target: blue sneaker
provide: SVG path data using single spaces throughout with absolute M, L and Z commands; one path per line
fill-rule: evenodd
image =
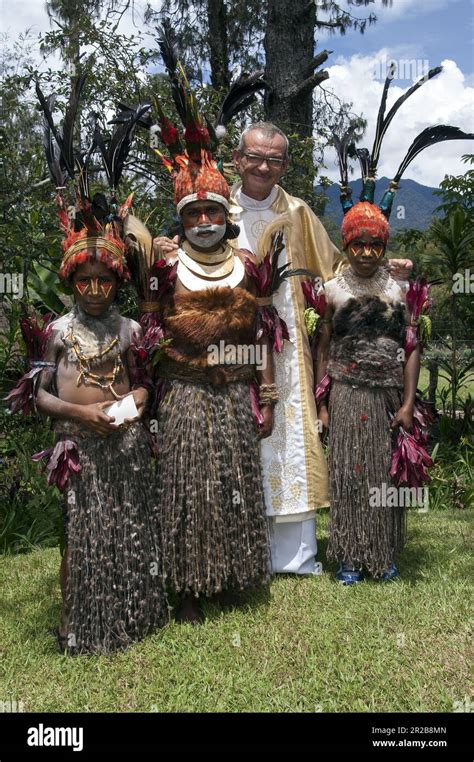
M 381 579 L 386 582 L 390 582 L 400 577 L 399 571 L 396 565 L 393 562 L 388 568 L 382 575 Z
M 339 568 L 335 576 L 338 581 L 345 585 L 349 585 L 358 583 L 363 581 L 363 576 L 362 571 L 352 568 L 349 564 L 341 563 Z

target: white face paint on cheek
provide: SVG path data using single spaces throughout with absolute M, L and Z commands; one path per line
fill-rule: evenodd
M 213 224 L 206 224 L 185 229 L 185 235 L 189 242 L 201 248 L 211 248 L 214 246 L 224 237 L 226 229 L 226 224 L 217 225 Z M 204 231 L 208 232 L 210 234 L 203 236 L 198 234 Z

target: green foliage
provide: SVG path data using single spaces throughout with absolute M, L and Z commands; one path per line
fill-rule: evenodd
M 149 3 L 144 20 L 150 24 L 159 23 L 164 16 L 170 18 L 179 46 L 180 52 L 187 61 L 193 63 L 189 67 L 197 80 L 202 83 L 209 70 L 212 58 L 211 51 L 212 41 L 209 34 L 210 21 L 209 14 L 216 13 L 216 6 L 204 0 L 164 0 L 159 11 L 154 10 Z M 264 66 L 265 61 L 264 46 L 264 36 L 269 24 L 268 13 L 271 4 L 260 0 L 230 0 L 221 5 L 220 10 L 227 50 L 225 58 L 229 79 L 231 69 L 237 65 L 241 66 L 243 70 L 249 70 Z M 316 4 L 315 31 L 322 29 L 331 33 L 345 35 L 348 30 L 353 30 L 363 34 L 367 27 L 375 23 L 377 18 L 373 12 L 363 17 L 353 14 L 340 2 L 333 0 L 326 0 Z M 357 0 L 358 6 L 369 6 L 374 0 Z M 392 0 L 381 0 L 384 6 L 391 5 Z
M 0 426 L 2 433 L 0 440 L 0 459 L 2 463 L 0 479 L 0 554 L 26 552 L 37 546 L 53 546 L 59 543 L 61 535 L 61 497 L 56 487 L 48 487 L 40 466 L 31 460 L 32 454 L 53 445 L 53 435 L 48 424 L 36 418 L 26 418 L 19 415 L 11 416 L 4 408 L 0 413 Z
M 430 509 L 439 510 L 467 509 L 474 507 L 474 446 L 467 436 L 462 434 L 464 417 L 454 422 L 448 417 L 443 416 L 439 423 L 440 443 L 434 456 L 435 464 L 431 472 L 432 482 L 428 485 Z M 468 403 L 472 412 L 472 399 Z
M 320 320 L 320 315 L 318 315 L 313 307 L 310 307 L 304 310 L 304 320 L 307 333 L 309 339 L 311 340 L 317 328 L 318 324 Z
M 288 135 L 289 143 L 289 150 L 291 159 L 288 167 L 282 180 L 285 190 L 292 195 L 299 197 L 306 201 L 313 210 L 320 212 L 325 200 L 325 196 L 323 191 L 317 194 L 314 191 L 315 181 L 317 174 L 317 169 L 314 163 L 314 142 L 313 138 L 301 138 L 298 134 L 294 133 Z
M 20 310 L 20 305 L 16 300 L 8 303 L 5 300 L 0 306 L 0 316 L 2 324 L 2 330 L 0 336 L 0 396 L 4 396 L 7 392 L 14 379 L 22 374 L 24 370 L 24 360 L 19 348 L 20 332 L 19 326 Z
M 442 202 L 437 210 L 447 214 L 454 207 L 460 208 L 472 218 L 474 215 L 474 154 L 467 154 L 462 157 L 463 162 L 471 166 L 464 175 L 456 176 L 447 175 L 441 183 L 439 189 L 434 193 L 442 198 Z

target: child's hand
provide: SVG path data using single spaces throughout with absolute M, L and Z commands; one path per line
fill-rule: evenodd
M 147 389 L 143 387 L 138 388 L 133 390 L 132 393 L 138 412 L 138 417 L 141 418 L 144 412 L 148 399 L 149 393 Z
M 391 424 L 391 428 L 394 428 L 398 426 L 402 426 L 406 431 L 411 431 L 413 424 L 413 407 L 401 406 L 400 408 L 392 420 Z
M 261 414 L 263 417 L 263 422 L 258 428 L 258 439 L 268 438 L 271 434 L 273 429 L 273 408 L 269 405 L 263 405 L 260 409 Z
M 108 415 L 104 412 L 104 408 L 108 407 L 112 404 L 109 400 L 105 402 L 95 403 L 87 405 L 80 405 L 80 419 L 89 429 L 102 436 L 106 436 L 112 432 L 117 430 L 116 426 L 112 425 L 115 420 L 115 418 Z

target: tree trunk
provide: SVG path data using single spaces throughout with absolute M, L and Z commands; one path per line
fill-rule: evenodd
M 326 71 L 315 71 L 326 59 L 328 55 L 327 50 L 314 57 L 315 5 L 307 0 L 270 0 L 267 4 L 267 26 L 264 41 L 266 61 L 265 78 L 270 87 L 265 100 L 265 108 L 266 118 L 288 133 L 296 133 L 303 137 L 313 136 L 313 101 L 312 94 L 315 87 L 329 77 Z
M 210 62 L 211 68 L 211 82 L 214 89 L 228 88 L 231 79 L 229 68 L 228 43 L 227 36 L 227 16 L 224 0 L 207 0 L 207 11 L 209 30 Z

